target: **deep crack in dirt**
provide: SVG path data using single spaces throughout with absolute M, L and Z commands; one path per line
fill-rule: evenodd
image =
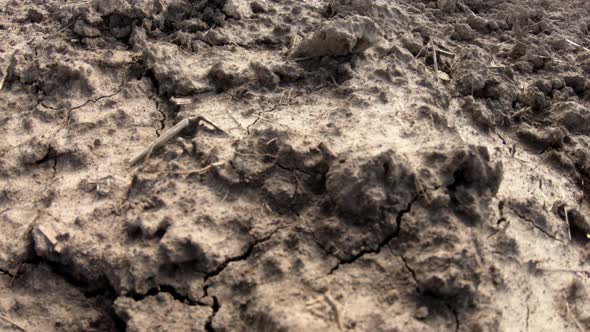
M 509 209 L 519 218 L 525 221 L 530 224 L 536 229 L 540 231 L 546 236 L 554 240 L 559 242 L 563 242 L 563 240 L 558 238 L 554 235 L 550 233 L 542 227 L 536 223 L 533 219 L 528 218 L 513 208 L 513 207 L 509 206 Z
M 401 223 L 403 216 L 411 211 L 412 204 L 421 196 L 417 194 L 408 204 L 406 208 L 398 213 L 396 217 L 396 222 L 397 226 L 394 232 L 386 236 L 384 240 L 380 243 L 379 243 L 375 249 L 370 249 L 364 250 L 354 255 L 348 259 L 339 259 L 339 261 L 336 265 L 331 268 L 328 274 L 332 274 L 339 269 L 341 265 L 353 264 L 359 259 L 363 257 L 368 254 L 376 254 L 380 253 L 382 248 L 387 245 L 395 238 L 398 236 L 401 228 Z

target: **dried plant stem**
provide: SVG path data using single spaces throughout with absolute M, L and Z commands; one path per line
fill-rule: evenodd
M 217 130 L 225 133 L 225 132 L 208 120 L 201 116 L 197 116 L 184 119 L 159 137 L 159 138 L 145 148 L 137 157 L 133 158 L 130 162 L 132 166 L 143 160 L 148 159 L 153 151 L 158 148 L 164 145 L 171 140 L 176 137 L 186 128 L 190 126 L 195 126 L 193 127 L 198 128 L 200 121 L 204 122 L 211 126 Z
M 431 45 L 433 53 L 433 57 L 434 69 L 437 82 L 441 81 L 440 80 L 438 67 L 437 50 L 436 45 L 435 45 L 433 40 L 431 38 Z
M 226 162 L 216 162 L 218 163 L 213 163 L 208 165 L 208 166 L 198 169 L 189 170 L 183 171 L 179 171 L 169 172 L 172 174 L 187 175 L 198 174 L 202 174 L 207 173 L 207 172 L 215 167 L 223 165 Z
M 16 64 L 15 57 L 16 52 L 14 52 L 10 55 L 9 59 L 7 68 L 6 68 L 0 81 L 0 91 L 3 90 L 5 84 L 8 79 L 12 74 L 13 71 Z
M 18 329 L 22 331 L 27 331 L 27 330 L 15 322 L 5 316 L 1 314 L 0 315 L 0 319 L 1 319 L 10 324 Z

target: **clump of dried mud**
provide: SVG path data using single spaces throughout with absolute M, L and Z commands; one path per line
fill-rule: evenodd
M 292 1 L 276 0 L 33 1 L 0 1 L 0 100 L 0 221 L 0 329 L 20 331 L 308 331 L 563 331 L 588 329 L 590 203 L 590 126 L 589 5 L 580 1 L 373 0 Z M 184 120 L 198 117 L 207 121 L 193 122 L 132 167 L 130 161 Z

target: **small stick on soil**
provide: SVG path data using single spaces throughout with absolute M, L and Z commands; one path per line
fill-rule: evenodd
M 419 52 L 413 57 L 416 58 L 417 58 L 422 55 L 422 53 L 426 48 L 427 50 L 427 45 L 423 45 Z
M 306 302 L 306 305 L 309 306 L 313 305 L 317 303 L 321 302 L 321 297 L 316 297 L 316 298 L 309 300 L 311 301 Z
M 457 6 L 464 12 L 469 15 L 471 15 L 476 16 L 474 12 L 471 9 L 471 8 L 466 5 L 465 4 L 462 0 L 458 0 L 460 1 L 457 1 Z
M 568 231 L 569 242 L 570 241 L 571 243 L 572 239 L 571 230 L 569 221 L 568 212 L 566 205 L 565 204 L 563 208 L 564 210 L 564 214 Z
M 293 89 L 292 87 L 289 91 L 287 98 L 287 106 L 290 106 L 291 92 L 292 94 Z
M 566 224 L 568 232 L 568 237 L 570 243 L 572 240 L 571 232 L 571 228 L 569 220 L 568 213 L 567 204 L 564 203 L 563 207 Z M 566 201 L 565 193 L 562 186 L 560 186 L 561 199 L 563 202 L 567 202 Z
M 570 309 L 569 304 L 570 303 L 566 302 L 566 307 L 567 315 L 571 317 L 575 324 L 578 329 L 582 332 L 586 331 L 577 319 L 573 314 Z
M 132 166 L 136 164 L 142 160 L 148 159 L 153 151 L 158 148 L 164 145 L 169 141 L 177 136 L 186 128 L 190 126 L 193 126 L 198 129 L 199 124 L 202 121 L 213 127 L 215 129 L 226 134 L 227 136 L 227 133 L 205 118 L 200 116 L 195 117 L 190 117 L 183 120 L 170 129 L 165 133 L 144 149 L 137 157 L 133 158 L 130 162 Z
M 300 62 L 310 60 L 315 58 L 311 56 L 307 56 L 309 57 L 304 57 L 294 58 L 293 61 L 298 62 Z
M 247 131 L 247 127 L 246 129 L 235 117 L 230 110 L 226 107 L 224 109 L 230 118 L 241 128 L 246 131 Z
M 256 157 L 265 158 L 269 158 L 278 159 L 278 155 L 267 154 L 249 153 L 244 153 L 236 151 L 233 152 L 236 154 L 242 156 Z
M 324 296 L 325 296 L 325 299 L 327 302 L 331 307 L 334 312 L 334 317 L 335 319 L 339 330 L 342 330 L 342 326 L 339 309 L 338 308 L 336 303 L 330 295 L 326 293 Z
M 431 45 L 433 52 L 433 57 L 434 69 L 437 82 L 440 82 L 438 66 L 437 51 L 436 45 L 435 45 L 433 40 L 431 38 Z
M 230 190 L 228 189 L 225 194 L 221 202 L 222 203 L 224 203 L 226 200 L 229 194 Z
M 175 105 L 180 106 L 193 104 L 195 101 L 195 99 L 193 98 L 171 97 L 173 98 L 170 98 L 170 101 L 174 103 Z
M 443 55 L 451 56 L 455 56 L 455 53 L 441 49 L 438 49 L 437 47 L 437 52 Z
M 274 142 L 278 140 L 279 139 L 275 137 L 275 138 L 272 139 L 265 143 L 265 145 L 269 145 Z
M 552 268 L 547 268 L 539 267 L 538 270 L 541 271 L 545 272 L 562 273 L 572 273 L 574 274 L 579 273 L 590 274 L 590 270 L 572 270 L 568 269 Z
M 0 91 L 3 90 L 5 84 L 7 80 L 12 74 L 13 71 L 16 64 L 15 62 L 15 58 L 16 50 L 14 53 L 13 51 L 9 58 L 8 65 L 6 68 L 1 80 L 0 81 Z
M 585 51 L 586 51 L 590 52 L 590 50 L 587 48 L 579 44 L 574 42 L 571 40 L 567 38 L 563 38 L 565 39 L 565 41 L 574 46 L 582 49 Z
M 200 169 L 189 170 L 185 171 L 181 171 L 169 172 L 172 174 L 188 175 L 197 174 L 204 174 L 215 167 L 223 165 L 226 162 L 218 162 L 216 163 L 212 163 L 207 166 Z
M 338 87 L 340 86 L 332 75 L 331 74 L 330 79 L 334 86 Z
M 24 331 L 26 332 L 27 330 L 16 323 L 8 318 L 1 314 L 0 315 L 0 319 L 1 319 L 7 322 L 13 326 L 19 329 L 19 330 Z

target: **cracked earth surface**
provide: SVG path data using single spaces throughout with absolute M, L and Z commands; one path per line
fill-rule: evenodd
M 417 0 L 294 0 L 105 0 L 83 1 L 41 0 L 0 0 L 0 223 L 0 331 L 584 331 L 590 328 L 589 261 L 590 207 L 590 35 L 589 3 L 573 0 Z M 134 165 L 129 162 L 181 121 L 197 117 L 207 120 L 191 124 Z

